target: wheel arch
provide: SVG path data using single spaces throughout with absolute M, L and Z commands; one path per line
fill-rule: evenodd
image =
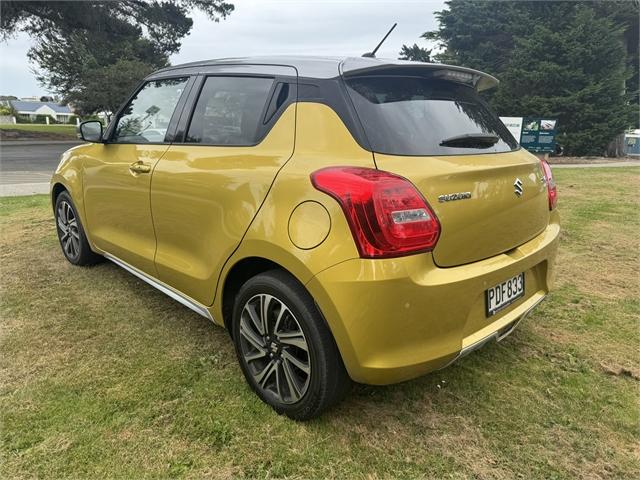
M 225 327 L 232 337 L 232 331 L 231 324 L 235 297 L 242 285 L 251 278 L 261 273 L 271 270 L 282 270 L 296 278 L 292 273 L 280 264 L 266 258 L 257 256 L 253 256 L 243 258 L 238 261 L 230 268 L 225 277 L 222 287 L 221 303 L 222 319 Z
M 313 277 L 313 273 L 306 269 L 303 264 L 298 265 L 283 261 L 287 258 L 275 259 L 257 255 L 250 255 L 242 258 L 235 262 L 225 274 L 220 295 L 219 311 L 222 317 L 224 328 L 232 335 L 231 323 L 233 314 L 233 309 L 235 297 L 242 285 L 251 278 L 262 273 L 272 270 L 280 270 L 286 273 L 296 280 L 314 301 L 321 318 L 329 330 L 333 334 L 331 327 L 320 307 L 305 284 Z M 287 268 L 287 264 L 297 268 Z
M 55 203 L 58 196 L 64 191 L 68 192 L 68 191 L 67 187 L 62 183 L 60 182 L 56 182 L 52 185 L 51 190 L 51 198 L 52 208 L 56 209 L 55 208 Z
M 52 177 L 50 191 L 50 198 L 52 209 L 55 216 L 55 203 L 57 198 L 62 192 L 66 192 L 71 198 L 92 250 L 97 251 L 94 246 L 86 216 L 82 184 L 82 172 L 78 167 L 74 157 L 69 156 L 73 149 L 63 153 L 63 158 L 67 159 L 63 166 L 59 167 Z

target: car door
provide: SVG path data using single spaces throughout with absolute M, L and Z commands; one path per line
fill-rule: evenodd
M 149 195 L 152 170 L 170 145 L 165 142 L 165 134 L 170 125 L 180 99 L 184 94 L 189 79 L 184 77 L 145 82 L 119 114 L 113 126 L 108 130 L 106 142 L 101 144 L 97 153 L 84 161 L 83 189 L 87 221 L 92 241 L 101 250 L 144 272 L 155 276 L 154 258 L 156 243 L 152 221 Z
M 203 76 L 199 90 L 195 87 L 191 116 L 184 118 L 185 142 L 173 144 L 158 163 L 154 171 L 151 190 L 151 203 L 157 240 L 156 267 L 159 279 L 204 305 L 212 305 L 218 276 L 226 260 L 236 248 L 262 203 L 278 171 L 292 155 L 294 146 L 296 82 L 295 69 L 273 66 L 271 74 L 253 75 L 238 74 L 238 69 L 226 74 Z

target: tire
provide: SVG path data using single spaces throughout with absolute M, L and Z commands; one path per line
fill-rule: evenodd
M 75 206 L 68 192 L 63 191 L 56 198 L 54 214 L 55 214 L 56 226 L 58 237 L 62 251 L 66 259 L 74 265 L 81 266 L 87 266 L 92 265 L 101 261 L 104 258 L 92 251 L 90 247 Z
M 309 293 L 295 278 L 282 270 L 272 270 L 253 277 L 242 286 L 236 297 L 233 313 L 232 334 L 239 363 L 247 381 L 256 394 L 277 412 L 295 420 L 308 420 L 316 417 L 340 401 L 347 393 L 351 383 L 332 335 Z M 262 323 L 266 311 L 267 327 Z

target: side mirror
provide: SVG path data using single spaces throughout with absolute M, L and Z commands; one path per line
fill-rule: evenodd
M 89 142 L 98 143 L 102 143 L 103 127 L 101 122 L 94 120 L 86 121 L 81 123 L 79 127 L 79 137 L 83 140 Z

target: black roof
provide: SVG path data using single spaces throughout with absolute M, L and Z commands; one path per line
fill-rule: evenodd
M 458 72 L 472 76 L 474 84 L 479 91 L 495 86 L 499 81 L 488 74 L 475 70 L 463 67 L 432 63 L 416 62 L 383 58 L 312 56 L 286 56 L 264 56 L 225 58 L 200 61 L 171 66 L 160 70 L 150 75 L 148 79 L 160 78 L 169 75 L 204 73 L 210 73 L 216 71 L 224 71 L 226 66 L 232 69 L 243 67 L 263 66 L 268 70 L 281 68 L 288 69 L 294 68 L 300 77 L 315 78 L 334 78 L 340 74 L 351 75 L 364 71 L 379 71 L 383 72 L 393 70 L 396 74 L 400 71 L 414 71 L 418 68 L 425 69 Z

